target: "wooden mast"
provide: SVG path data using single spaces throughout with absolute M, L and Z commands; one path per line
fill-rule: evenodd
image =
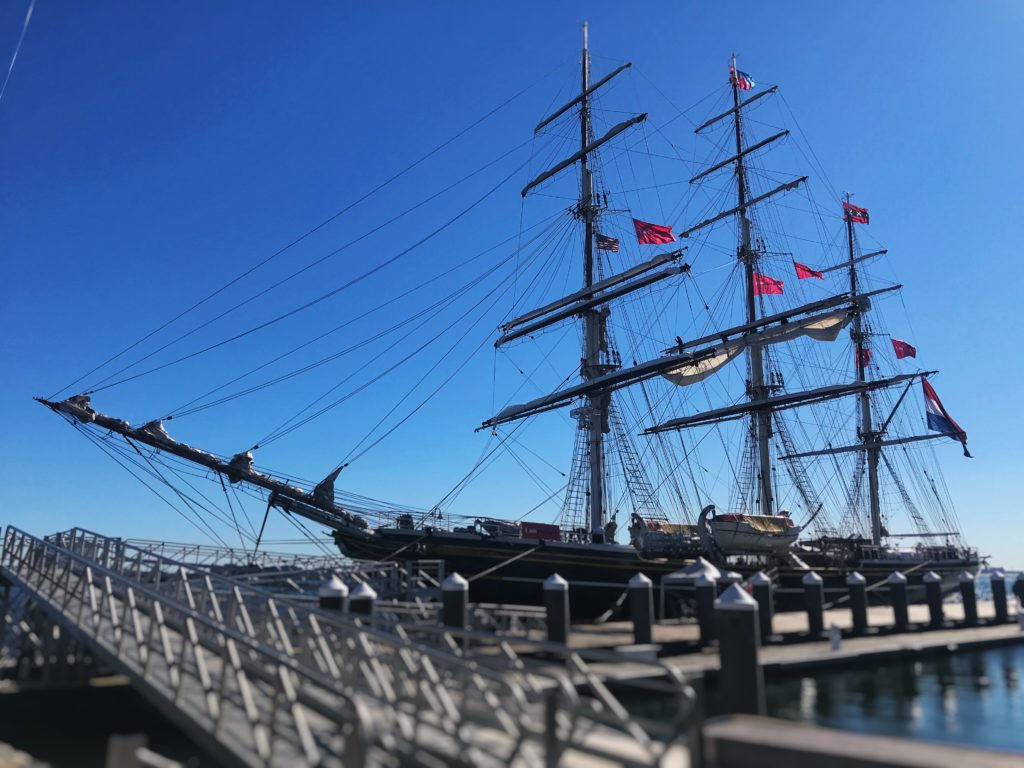
M 757 319 L 754 279 L 757 252 L 750 245 L 750 223 L 747 217 L 746 177 L 742 139 L 742 119 L 739 94 L 739 72 L 736 65 L 736 54 L 732 55 L 730 78 L 733 94 L 733 108 L 738 196 L 737 210 L 740 222 L 740 244 L 738 257 L 744 266 L 747 323 L 755 323 Z M 760 504 L 759 514 L 771 516 L 774 512 L 770 449 L 771 423 L 771 409 L 766 407 L 757 411 L 751 418 L 751 428 L 752 438 L 757 448 L 758 462 L 758 480 Z M 763 352 L 763 346 L 753 343 L 749 349 L 751 380 L 749 384 L 749 397 L 752 402 L 766 402 L 770 391 L 765 384 Z
M 593 177 L 586 150 L 590 143 L 591 128 L 590 97 L 590 63 L 588 45 L 588 22 L 583 23 L 583 46 L 581 62 L 582 97 L 580 110 L 581 188 L 579 212 L 585 224 L 583 276 L 584 290 L 594 284 L 594 224 L 596 216 Z M 606 427 L 609 395 L 603 392 L 597 392 L 588 396 L 587 406 L 581 418 L 588 420 L 589 439 L 588 446 L 590 477 L 588 499 L 591 536 L 604 526 L 604 435 Z M 583 312 L 584 332 L 584 344 L 581 374 L 585 381 L 595 378 L 603 373 L 600 356 L 603 344 L 604 318 L 601 309 L 591 309 Z
M 871 538 L 874 545 L 881 545 L 882 531 L 880 507 L 878 469 L 880 455 L 879 434 L 873 429 L 870 395 L 865 391 L 859 395 L 860 407 L 860 438 L 867 457 L 869 488 Z M 866 338 L 863 328 L 861 311 L 857 310 L 854 315 L 851 331 L 851 337 L 855 345 L 855 361 L 857 380 L 863 383 L 866 379 L 867 353 Z M 854 243 L 853 219 L 844 204 L 844 214 L 847 230 L 850 290 L 852 296 L 856 297 L 858 289 Z M 850 205 L 850 193 L 845 194 L 845 204 Z

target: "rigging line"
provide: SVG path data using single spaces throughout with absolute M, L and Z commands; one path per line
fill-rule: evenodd
M 166 418 L 180 417 L 227 401 L 224 398 L 187 410 L 189 406 L 287 357 L 397 301 L 504 245 L 514 238 L 513 236 L 469 258 L 442 273 L 431 278 L 361 314 L 344 322 L 304 343 L 195 398 L 171 412 Z M 343 350 L 345 354 L 378 339 L 420 317 L 444 303 L 452 300 L 508 261 L 512 257 L 507 257 L 483 273 L 473 278 L 470 282 L 431 305 L 399 323 L 361 343 Z M 529 243 L 535 242 L 546 234 L 550 226 L 530 239 Z M 529 228 L 532 229 L 548 223 L 560 214 L 556 214 Z M 230 397 L 240 396 L 256 390 L 252 387 Z M 321 359 L 325 362 L 335 359 L 343 353 Z M 284 380 L 282 376 L 263 383 L 268 384 Z M 310 369 L 309 365 L 297 370 L 302 373 Z
M 280 425 L 255 444 L 253 449 L 272 442 L 317 418 L 375 383 L 409 361 L 418 354 L 426 349 L 455 326 L 455 322 L 446 326 L 410 354 L 345 395 L 298 422 L 292 423 L 300 416 L 352 378 L 361 371 L 357 370 L 334 385 Z M 482 303 L 482 300 L 462 314 L 458 319 L 462 320 Z M 482 316 L 474 322 L 472 328 L 481 321 Z M 403 338 L 407 338 L 419 328 L 416 328 Z M 498 286 L 510 279 L 505 277 Z
M 343 460 L 339 466 L 343 466 L 361 457 L 391 434 L 422 408 L 470 362 L 489 340 L 486 336 L 472 351 L 467 358 L 418 405 L 402 419 L 362 451 Z M 441 357 L 416 383 L 371 429 L 351 450 L 355 451 L 378 428 L 392 415 L 395 411 L 457 347 L 486 316 L 485 312 L 473 323 L 467 327 L 465 331 L 449 348 Z M 491 309 L 506 295 L 503 291 L 487 310 Z M 481 301 L 469 311 L 480 306 Z
M 435 199 L 464 181 L 503 159 L 525 145 L 525 143 L 510 150 L 497 159 L 478 169 L 443 189 L 438 191 L 382 223 L 371 228 L 359 236 L 304 266 L 195 327 L 96 382 L 92 387 L 92 391 L 98 391 L 100 385 L 146 361 L 184 339 L 209 326 L 246 305 L 277 289 L 286 283 L 378 232 L 420 207 Z M 180 360 L 169 363 L 174 364 Z
M 180 418 L 227 402 L 277 384 L 308 372 L 381 339 L 390 334 L 431 313 L 434 318 L 445 308 L 496 271 L 510 260 L 511 256 L 502 260 L 451 293 L 425 308 L 395 324 L 371 336 L 330 355 L 323 357 L 297 369 L 222 397 L 207 403 L 185 410 L 189 404 L 183 406 L 166 418 Z M 417 290 L 422 284 L 372 309 L 355 318 L 349 320 L 310 341 L 304 343 L 193 400 L 200 400 L 217 391 L 300 350 L 321 339 Z
M 242 536 L 241 528 L 238 523 L 232 503 L 226 486 L 224 482 L 224 478 L 222 474 L 218 473 L 220 484 L 227 502 L 232 520 L 238 533 L 241 546 L 244 552 L 247 552 L 244 540 Z
M 245 331 L 168 362 L 90 390 L 85 394 L 92 394 L 139 378 L 196 357 L 262 330 L 314 306 L 359 283 L 394 263 L 433 238 L 458 221 L 479 205 L 520 172 L 525 165 L 523 163 L 463 210 L 408 247 L 358 276 L 318 297 Z
M 0 101 L 2 101 L 13 72 L 14 67 L 28 28 L 33 12 L 35 4 L 35 0 L 31 0 L 24 19 L 22 28 L 6 73 L 0 92 Z
M 177 495 L 182 502 L 199 517 L 201 517 L 194 507 L 198 507 L 230 528 L 230 523 L 212 509 L 175 486 L 158 470 L 151 457 L 142 452 L 133 441 L 125 436 L 124 441 L 144 460 L 149 467 L 151 476 L 155 477 Z M 188 481 L 184 480 L 186 485 L 209 502 L 209 500 Z M 163 465 L 176 475 L 180 476 L 174 469 Z M 238 533 L 242 530 L 235 525 L 235 529 Z M 220 539 L 224 546 L 228 546 L 224 540 Z M 157 456 L 161 454 L 155 452 Z
M 203 535 L 227 548 L 226 544 L 206 522 L 206 530 L 188 515 L 183 512 L 114 454 L 113 448 L 83 426 L 69 419 L 69 423 L 81 434 L 96 446 L 130 475 L 139 482 Z M 195 516 L 201 520 L 200 516 Z
M 549 76 L 549 72 L 532 84 L 521 90 L 481 117 L 434 148 L 414 162 L 391 176 L 313 228 L 220 287 L 216 290 L 83 375 L 56 391 L 48 399 L 53 399 L 62 392 L 74 386 L 199 307 L 321 229 L 342 215 L 388 186 L 458 139 L 533 88 Z

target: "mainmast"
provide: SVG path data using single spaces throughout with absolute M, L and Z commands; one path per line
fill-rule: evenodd
M 859 395 L 860 407 L 860 439 L 866 453 L 868 471 L 871 531 L 872 544 L 881 544 L 882 530 L 880 509 L 878 469 L 881 449 L 879 443 L 880 434 L 873 429 L 870 395 L 866 390 Z M 858 310 L 854 315 L 851 330 L 851 337 L 855 345 L 855 358 L 857 381 L 863 383 L 866 379 L 866 371 L 868 350 L 862 323 L 862 313 Z M 854 243 L 853 219 L 844 205 L 844 215 L 847 231 L 850 289 L 851 296 L 857 296 L 858 289 Z M 851 200 L 848 192 L 844 198 L 847 206 Z
M 740 225 L 740 243 L 738 257 L 743 264 L 746 286 L 746 320 L 749 325 L 757 321 L 754 277 L 757 252 L 751 247 L 750 222 L 747 216 L 747 189 L 742 136 L 742 111 L 740 107 L 740 83 L 735 54 L 733 53 L 730 78 L 732 87 L 738 197 L 737 209 Z M 773 498 L 771 472 L 770 444 L 772 411 L 769 406 L 757 410 L 751 420 L 751 434 L 758 453 L 758 477 L 761 515 L 773 515 Z M 749 399 L 755 403 L 768 401 L 769 389 L 765 384 L 763 347 L 755 342 L 749 348 L 751 379 L 749 386 Z
M 583 24 L 583 46 L 581 62 L 582 97 L 580 113 L 581 187 L 579 213 L 584 223 L 584 256 L 583 273 L 584 289 L 589 288 L 594 282 L 594 227 L 597 211 L 594 201 L 593 173 L 589 167 L 587 148 L 591 141 L 590 84 L 590 63 L 588 45 L 588 22 Z M 602 392 L 589 395 L 583 417 L 589 421 L 589 452 L 590 486 L 589 495 L 590 530 L 592 535 L 604 525 L 604 435 L 608 428 L 608 416 L 609 394 Z M 604 310 L 596 308 L 583 312 L 584 344 L 581 373 L 585 382 L 604 373 L 600 358 L 604 333 Z

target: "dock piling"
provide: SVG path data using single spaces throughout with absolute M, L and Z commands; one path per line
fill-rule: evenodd
M 933 628 L 941 628 L 945 622 L 941 585 L 941 577 L 933 571 L 929 571 L 923 578 L 925 586 L 927 605 L 928 603 L 930 618 L 930 626 Z
M 330 579 L 323 583 L 318 590 L 318 604 L 320 609 L 338 612 L 343 612 L 347 606 L 349 591 L 347 585 L 336 575 L 332 575 Z
M 377 594 L 374 589 L 364 582 L 359 584 L 351 593 L 349 597 L 349 612 L 353 614 L 369 616 L 373 614 Z
M 899 571 L 895 571 L 886 579 L 894 615 L 894 631 L 904 633 L 909 629 L 908 596 L 907 577 Z
M 851 612 L 853 635 L 865 635 L 868 629 L 867 607 L 866 578 L 857 571 L 848 574 L 846 581 Z
M 442 621 L 445 626 L 464 630 L 468 625 L 468 596 L 469 582 L 457 572 L 452 572 L 441 584 L 442 596 Z
M 959 581 L 964 613 L 964 622 L 965 626 L 973 627 L 978 625 L 978 619 L 976 593 L 975 576 L 966 570 L 959 575 Z
M 811 571 L 802 578 L 804 592 L 805 606 L 808 618 L 809 635 L 813 638 L 820 637 L 824 629 L 823 615 L 824 611 L 824 597 L 823 580 L 815 571 Z
M 991 587 L 994 606 L 994 619 L 995 623 L 1000 624 L 1007 623 L 1009 619 L 1008 612 L 1006 582 L 1005 573 L 1000 569 L 996 569 L 991 573 L 990 578 Z
M 695 579 L 694 584 L 696 611 L 700 633 L 700 645 L 709 646 L 715 639 L 715 624 L 716 579 L 703 572 Z
M 720 668 L 718 692 L 720 712 L 730 714 L 764 714 L 766 710 L 764 675 L 759 660 L 759 623 L 757 602 L 738 585 L 733 584 L 713 603 L 719 641 Z
M 761 644 L 765 644 L 773 633 L 773 618 L 774 608 L 772 579 L 764 571 L 760 571 L 750 578 L 753 597 L 758 605 L 760 640 Z
M 654 603 L 653 594 L 653 581 L 642 573 L 637 573 L 628 582 L 630 614 L 633 625 L 634 643 L 638 645 L 650 644 L 653 640 Z
M 543 582 L 544 602 L 546 610 L 547 624 L 547 638 L 549 642 L 567 644 L 570 628 L 570 622 L 568 582 L 557 573 L 550 576 Z

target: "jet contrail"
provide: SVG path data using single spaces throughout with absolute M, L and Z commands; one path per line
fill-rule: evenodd
M 22 29 L 12 57 L 2 86 L 0 86 L 0 101 L 1 103 L 11 77 L 15 63 L 26 33 L 34 8 L 35 0 L 31 0 L 24 20 Z

